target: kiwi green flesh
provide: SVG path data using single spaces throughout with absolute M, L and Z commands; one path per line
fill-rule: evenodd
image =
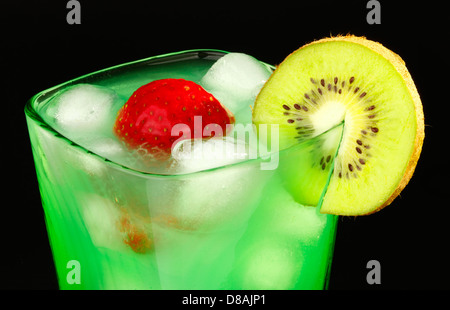
M 413 151 L 417 125 L 414 103 L 403 78 L 389 61 L 379 54 L 362 45 L 345 41 L 326 41 L 301 48 L 290 55 L 278 67 L 258 95 L 253 112 L 253 121 L 257 126 L 261 124 L 279 124 L 280 138 L 280 149 L 285 148 L 318 135 L 344 121 L 344 129 L 327 192 L 323 200 L 321 212 L 344 215 L 359 215 L 371 213 L 388 200 L 398 186 L 404 174 Z M 303 200 L 304 191 L 299 188 L 291 188 L 290 191 L 296 200 L 300 192 Z M 316 160 L 320 163 L 326 152 L 322 156 L 318 154 Z
M 294 194 L 296 202 L 306 206 L 316 206 L 320 208 L 332 174 L 334 166 L 334 162 L 338 152 L 342 137 L 344 124 L 342 123 L 311 139 L 301 141 L 301 142 L 280 152 L 279 164 L 277 169 L 282 178 L 282 182 L 284 186 L 289 192 Z

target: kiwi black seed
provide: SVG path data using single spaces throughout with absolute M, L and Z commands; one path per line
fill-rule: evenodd
M 362 116 L 365 127 L 359 133 L 352 141 L 353 145 L 346 148 L 353 150 L 353 154 L 348 152 L 345 157 L 346 162 L 337 163 L 333 174 L 339 177 L 356 178 L 370 159 L 370 153 L 371 143 L 378 133 L 377 120 L 376 96 L 371 94 L 370 90 L 366 90 L 363 84 L 358 84 L 358 79 L 356 75 L 347 77 L 330 76 L 326 77 L 310 77 L 310 89 L 304 93 L 298 95 L 298 100 L 290 104 L 284 103 L 280 110 L 287 123 L 295 128 L 297 134 L 295 138 L 299 141 L 303 141 L 319 134 L 311 120 L 311 115 L 318 112 L 328 102 L 343 102 L 344 105 L 351 106 L 358 106 L 358 109 L 364 111 Z M 328 154 L 321 157 L 313 165 L 325 170 L 330 162 L 325 160 L 327 158 L 331 159 L 332 154 Z

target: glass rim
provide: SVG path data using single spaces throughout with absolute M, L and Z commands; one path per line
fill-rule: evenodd
M 163 177 L 161 178 L 180 177 L 201 174 L 251 163 L 260 163 L 265 161 L 259 156 L 256 158 L 246 159 L 238 162 L 191 172 L 171 174 L 164 174 L 138 170 L 111 160 L 92 151 L 66 137 L 51 126 L 37 113 L 36 105 L 42 97 L 50 97 L 65 87 L 83 83 L 82 81 L 91 77 L 106 73 L 110 71 L 119 70 L 145 63 L 162 59 L 173 56 L 174 57 L 192 54 L 196 54 L 198 58 L 200 53 L 211 54 L 211 56 L 217 56 L 221 57 L 231 52 L 217 49 L 191 49 L 175 52 L 167 53 L 149 57 L 116 65 L 82 75 L 39 92 L 33 96 L 26 102 L 25 109 L 25 114 L 42 128 L 49 132 L 58 139 L 64 141 L 69 147 L 73 147 L 89 156 L 93 156 L 110 166 L 128 173 L 146 177 Z M 301 147 L 305 144 L 318 139 L 339 127 L 344 126 L 342 122 L 315 136 L 299 142 L 287 148 L 275 151 L 280 155 L 287 152 L 291 152 L 296 149 Z M 275 66 L 259 61 L 270 68 L 275 69 Z M 269 157 L 273 153 L 268 153 Z

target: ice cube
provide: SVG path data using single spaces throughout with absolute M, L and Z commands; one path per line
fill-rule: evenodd
M 250 155 L 250 146 L 241 141 L 228 138 L 212 138 L 206 141 L 202 140 L 186 140 L 178 143 L 173 150 L 173 155 L 177 158 L 172 169 L 173 173 L 184 174 L 172 178 L 163 185 L 149 184 L 147 194 L 150 200 L 155 202 L 150 213 L 160 215 L 168 215 L 176 219 L 182 227 L 190 230 L 203 228 L 208 229 L 231 225 L 235 228 L 244 223 L 253 211 L 266 179 L 270 172 L 260 170 L 259 163 L 250 161 L 243 163 Z M 164 203 L 158 203 L 161 199 L 165 196 Z M 217 168 L 225 165 L 230 165 L 223 168 Z
M 110 160 L 127 166 L 131 166 L 134 164 L 135 160 L 130 152 L 123 143 L 122 143 L 117 139 L 113 137 L 106 137 L 108 136 L 100 137 L 96 136 L 92 137 L 89 136 L 80 138 L 77 142 L 85 148 L 94 153 L 105 158 Z
M 243 106 L 245 107 L 239 110 L 232 114 L 235 116 L 236 124 L 240 123 L 245 124 L 251 124 L 252 122 L 252 109 L 254 98 L 252 100 L 252 104 L 247 106 Z
M 47 105 L 44 111 L 43 116 L 48 123 L 57 131 L 72 141 L 80 145 L 86 149 L 105 158 L 131 168 L 143 170 L 144 164 L 139 161 L 139 156 L 134 152 L 129 151 L 126 147 L 113 133 L 113 127 L 117 113 L 123 104 L 125 100 L 117 95 L 114 90 L 104 87 L 87 84 L 78 84 L 63 91 L 54 97 Z M 104 163 L 81 151 L 73 150 L 74 156 L 68 152 L 77 164 L 77 166 L 82 167 L 86 171 L 94 174 L 103 170 Z
M 122 240 L 122 235 L 117 227 L 117 223 L 119 219 L 120 213 L 117 207 L 111 202 L 95 194 L 87 195 L 81 198 L 83 203 L 81 204 L 82 208 L 81 213 L 84 220 L 84 223 L 93 243 L 97 247 L 103 247 L 118 250 L 122 250 L 126 248 Z
M 317 242 L 322 234 L 322 233 L 327 221 L 327 214 L 321 214 L 319 209 L 308 206 L 304 206 L 296 202 L 288 192 L 284 190 L 280 190 L 277 194 L 269 196 L 267 205 L 272 206 L 276 205 L 277 207 L 276 212 L 272 212 L 270 216 L 270 225 L 267 229 L 277 233 L 290 237 L 298 238 L 304 244 L 308 244 L 309 245 Z
M 87 84 L 78 84 L 63 91 L 50 101 L 46 110 L 44 116 L 49 123 L 53 125 L 57 131 L 71 139 L 76 140 L 80 137 L 84 137 L 87 135 L 103 135 L 101 134 L 111 135 L 114 119 L 123 102 L 113 90 L 104 87 Z
M 86 149 L 87 148 L 97 154 L 106 158 L 111 159 L 118 158 L 126 155 L 128 152 L 125 146 L 117 140 L 113 138 L 107 137 L 103 137 L 105 138 L 100 138 L 89 141 L 90 145 L 86 145 Z
M 242 281 L 242 289 L 252 289 L 275 290 L 291 289 L 295 284 L 302 270 L 303 258 L 301 253 L 293 244 L 291 249 L 283 244 L 280 244 L 279 240 L 274 240 L 261 236 L 261 241 L 251 246 L 246 250 L 246 254 L 242 259 L 240 269 L 241 271 L 239 276 Z
M 251 56 L 243 53 L 229 53 L 217 60 L 202 79 L 200 83 L 206 90 L 210 92 L 224 105 L 234 114 L 244 109 L 251 115 L 251 111 L 250 107 L 253 103 L 260 90 L 273 71 L 270 68 Z M 241 120 L 236 119 L 237 123 Z
M 244 141 L 235 139 L 228 137 L 217 137 L 206 140 L 200 139 L 186 140 L 182 140 L 175 145 L 172 151 L 172 157 L 176 159 L 176 162 L 174 166 L 176 173 L 188 173 L 215 168 L 232 164 L 250 158 L 251 153 L 248 145 Z
M 181 228 L 189 230 L 232 229 L 237 229 L 242 226 L 251 214 L 256 206 L 255 204 L 260 198 L 261 189 L 264 182 L 256 165 L 242 164 L 244 165 L 231 166 L 227 168 L 192 174 L 193 175 L 180 176 L 179 182 L 173 184 L 173 189 L 165 193 L 170 198 L 163 211 L 174 218 Z

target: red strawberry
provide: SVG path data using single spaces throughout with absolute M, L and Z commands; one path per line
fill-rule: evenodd
M 126 143 L 130 149 L 144 149 L 153 154 L 159 154 L 159 158 L 167 158 L 175 142 L 179 140 L 200 137 L 218 136 L 226 133 L 226 125 L 235 123 L 234 116 L 213 96 L 196 83 L 182 79 L 164 79 L 154 81 L 142 86 L 136 90 L 119 112 L 114 127 L 115 134 Z M 194 129 L 194 119 L 197 115 L 202 117 L 196 119 L 196 125 Z M 202 127 L 198 127 L 198 120 L 201 120 Z M 173 127 L 178 124 L 186 124 L 179 127 Z

